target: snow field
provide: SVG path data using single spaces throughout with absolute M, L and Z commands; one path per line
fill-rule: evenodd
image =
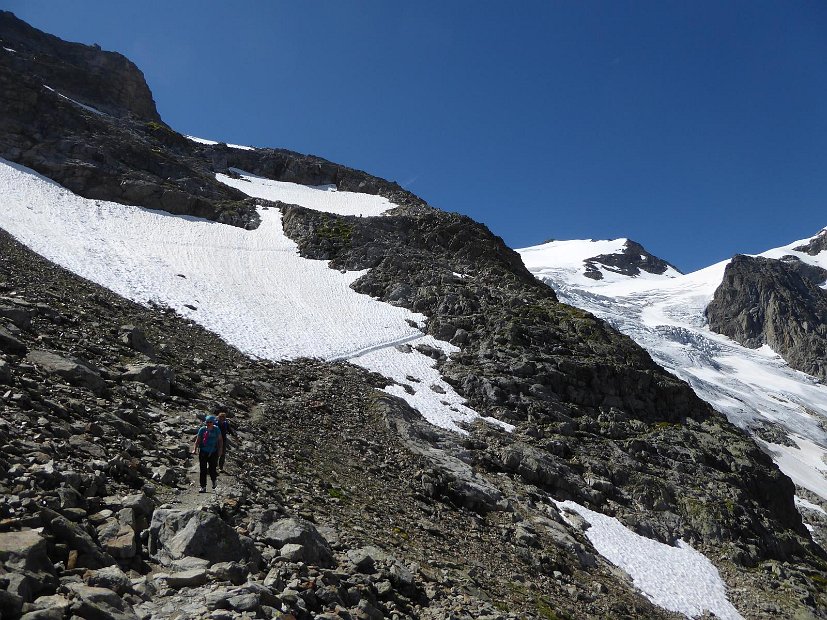
M 580 515 L 590 526 L 585 532 L 586 536 L 600 554 L 631 577 L 635 586 L 654 604 L 666 609 L 692 618 L 703 615 L 707 610 L 723 620 L 744 620 L 727 598 L 726 586 L 714 565 L 701 553 L 682 540 L 674 547 L 640 536 L 627 528 L 616 519 L 593 511 L 569 500 L 564 502 L 555 501 L 563 517 L 571 526 L 575 524 L 567 515 L 567 511 Z
M 411 393 L 392 384 L 386 390 L 405 399 L 433 424 L 462 433 L 458 425 L 479 417 L 439 376 L 430 358 L 397 344 L 425 342 L 443 348 L 452 346 L 426 337 L 415 325 L 422 325 L 426 317 L 354 292 L 349 285 L 365 272 L 341 272 L 328 268 L 327 262 L 300 258 L 296 244 L 283 234 L 279 209 L 260 209 L 261 226 L 253 232 L 196 218 L 82 198 L 25 167 L 0 160 L 0 226 L 34 251 L 65 268 L 134 301 L 145 304 L 151 301 L 166 305 L 221 336 L 226 341 L 249 355 L 276 360 L 310 357 L 334 360 L 355 358 L 354 362 L 408 386 Z M 311 205 L 322 195 L 321 203 L 342 212 L 361 209 L 349 193 L 297 188 L 289 188 L 291 198 L 311 196 L 304 201 Z M 270 188 L 268 195 L 278 200 L 278 188 Z M 267 185 L 258 179 L 258 188 Z

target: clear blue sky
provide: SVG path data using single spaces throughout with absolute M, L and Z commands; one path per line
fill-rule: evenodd
M 129 2 L 106 0 L 0 0 L 1 6 L 48 33 L 124 53 L 144 71 L 163 119 L 180 132 L 228 142 L 285 148 L 315 154 L 398 182 L 439 208 L 464 213 L 486 224 L 514 248 L 549 239 L 631 237 L 684 270 L 692 270 L 741 252 L 754 253 L 811 235 L 827 224 L 827 5 L 821 1 L 520 1 L 343 1 L 290 2 L 187 0 Z

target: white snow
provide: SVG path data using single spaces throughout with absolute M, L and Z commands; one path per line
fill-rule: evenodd
M 14 49 L 6 47 L 3 47 L 4 50 L 13 53 L 18 53 Z
M 216 145 L 221 143 L 216 141 L 196 137 L 188 135 L 185 135 L 186 138 L 192 141 L 203 144 L 212 145 Z M 233 144 L 226 144 L 228 147 L 237 149 L 246 150 L 255 150 L 255 147 Z
M 555 252 L 543 254 L 536 247 L 519 250 L 530 270 L 555 290 L 561 301 L 586 310 L 606 320 L 646 349 L 657 363 L 690 384 L 698 395 L 727 416 L 729 420 L 747 431 L 766 424 L 774 425 L 794 437 L 807 438 L 806 459 L 795 449 L 764 445 L 782 469 L 798 483 L 827 499 L 827 472 L 816 466 L 815 450 L 827 450 L 827 387 L 810 376 L 795 370 L 767 346 L 754 351 L 708 329 L 704 313 L 722 279 L 728 260 L 692 273 L 670 277 L 634 278 L 619 276 L 610 281 L 594 281 L 584 277 L 570 266 L 580 264 L 585 254 L 593 257 L 607 249 L 578 242 L 559 242 Z M 808 242 L 804 239 L 761 255 L 769 257 L 795 255 L 805 262 L 827 267 L 827 252 L 814 257 L 791 249 Z M 572 249 L 569 255 L 562 251 L 568 247 Z
M 299 205 L 315 210 L 342 215 L 367 216 L 377 216 L 396 206 L 386 198 L 376 195 L 342 191 L 338 191 L 334 185 L 308 186 L 271 180 L 236 169 L 231 169 L 234 173 L 239 174 L 242 178 L 235 178 L 222 174 L 215 175 L 218 180 L 253 197 Z
M 139 303 L 155 302 L 166 305 L 214 332 L 247 354 L 274 360 L 313 357 L 331 360 L 348 360 L 409 386 L 411 393 L 391 384 L 386 390 L 408 400 L 432 424 L 463 433 L 458 425 L 479 417 L 436 373 L 433 359 L 400 345 L 425 343 L 451 351 L 451 345 L 426 337 L 418 327 L 426 317 L 355 292 L 348 286 L 365 272 L 340 272 L 327 267 L 327 262 L 300 258 L 295 243 L 283 234 L 279 209 L 260 209 L 261 226 L 250 231 L 209 221 L 108 202 L 84 199 L 26 168 L 0 159 L 0 226 L 36 252 L 67 269 Z M 283 188 L 292 199 L 319 196 L 338 197 L 344 202 L 336 208 L 360 211 L 356 199 L 343 193 L 296 188 Z M 272 186 L 268 195 L 278 200 L 278 193 Z
M 98 115 L 107 116 L 105 113 L 100 111 L 93 107 L 86 105 L 68 97 L 57 91 L 49 86 L 44 84 L 43 86 L 48 90 L 56 94 L 62 98 L 82 108 L 83 109 Z
M 640 536 L 627 528 L 616 519 L 590 510 L 572 501 L 555 502 L 564 517 L 571 525 L 573 520 L 566 518 L 566 510 L 579 515 L 591 525 L 584 534 L 600 554 L 631 577 L 635 586 L 653 603 L 663 608 L 693 618 L 710 611 L 723 620 L 744 620 L 727 598 L 726 586 L 714 565 L 701 553 L 682 540 L 674 547 Z

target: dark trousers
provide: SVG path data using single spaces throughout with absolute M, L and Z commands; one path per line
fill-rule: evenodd
M 227 452 L 228 444 L 226 436 L 223 439 L 223 444 L 224 448 L 219 458 L 218 466 L 223 470 Z
M 209 474 L 214 486 L 217 479 L 217 466 L 219 457 L 218 452 L 206 453 L 203 451 L 199 451 L 200 479 L 200 487 L 206 487 L 207 469 L 209 465 Z

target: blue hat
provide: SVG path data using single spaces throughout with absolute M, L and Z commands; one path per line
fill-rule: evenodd
M 205 422 L 211 422 L 215 423 L 217 420 L 216 416 L 212 415 L 208 415 L 205 419 Z

